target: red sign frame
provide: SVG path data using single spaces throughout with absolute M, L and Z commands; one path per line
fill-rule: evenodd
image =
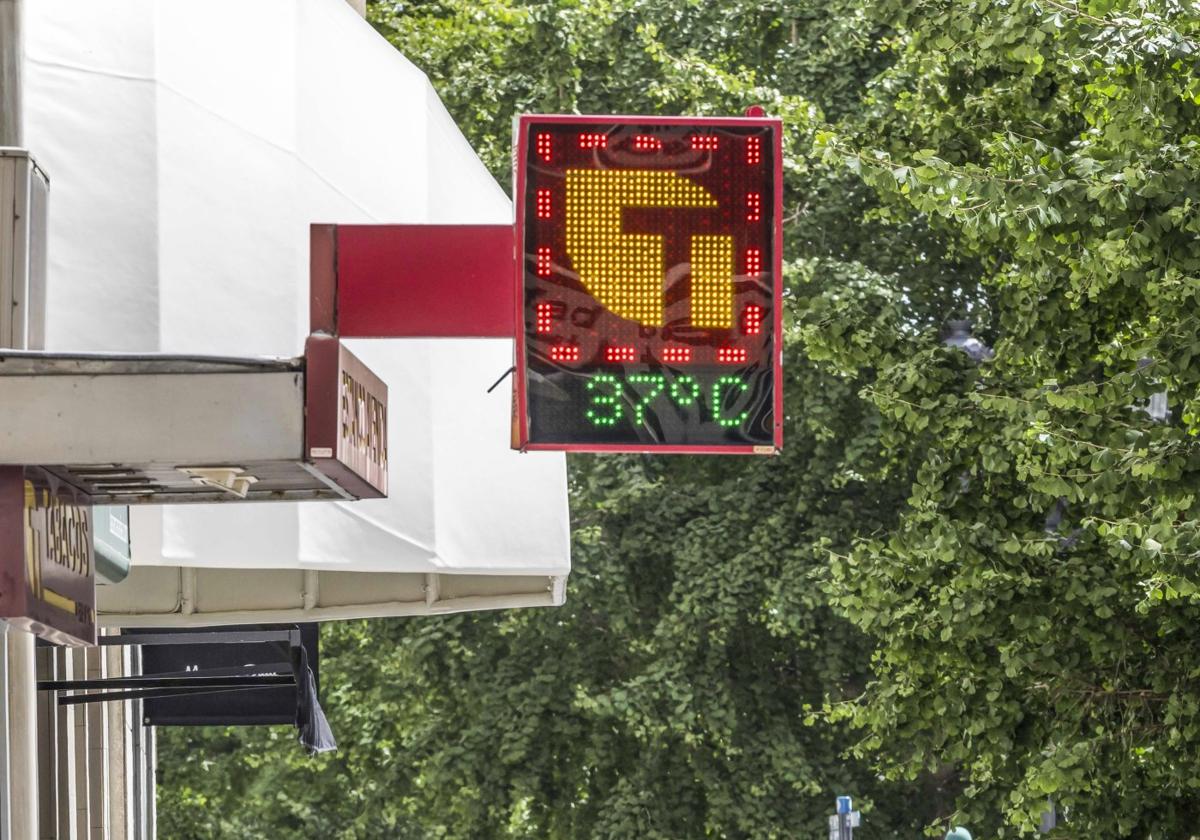
M 782 159 L 782 122 L 779 118 L 757 117 L 693 117 L 570 115 L 526 115 L 519 116 L 515 122 L 514 208 L 515 212 L 514 242 L 519 254 L 524 247 L 527 184 L 524 163 L 528 159 L 530 124 L 588 125 L 625 123 L 699 128 L 761 127 L 770 129 L 773 147 L 772 240 L 771 270 L 774 279 L 772 316 L 774 339 L 772 346 L 773 424 L 773 445 L 738 444 L 722 445 L 698 444 L 585 443 L 540 443 L 530 441 L 527 364 L 529 360 L 526 346 L 525 259 L 515 259 L 514 332 L 516 355 L 514 386 L 515 415 L 514 448 L 526 451 L 623 452 L 674 454 L 698 453 L 709 454 L 776 454 L 782 447 L 783 417 L 782 366 Z

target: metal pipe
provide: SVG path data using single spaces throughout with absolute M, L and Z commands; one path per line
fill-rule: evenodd
M 192 689 L 164 688 L 92 693 L 58 697 L 57 702 L 60 707 L 102 702 L 164 698 L 180 696 L 191 696 L 260 690 L 280 687 L 277 683 L 246 685 L 196 690 Z
M 37 769 L 35 665 L 33 636 L 23 632 L 11 632 L 5 638 L 9 667 L 3 689 L 7 694 L 9 743 L 7 776 L 12 807 L 10 828 L 15 837 L 34 837 L 37 831 Z M 22 0 L 0 0 L 0 146 L 23 147 L 22 80 Z
M 36 672 L 34 636 L 28 632 L 11 629 L 7 635 L 8 675 L 7 696 L 9 715 L 9 787 L 11 810 L 11 831 L 14 838 L 36 837 L 38 822 L 38 806 Z
M 223 676 L 187 676 L 167 677 L 153 674 L 112 678 L 56 680 L 38 681 L 38 690 L 65 691 L 136 688 L 232 688 L 244 685 L 295 685 L 295 676 L 291 673 L 254 673 L 245 675 Z
M 149 634 L 125 634 L 104 636 L 97 641 L 102 645 L 137 645 L 141 646 L 158 645 L 234 644 L 243 643 L 288 642 L 294 645 L 299 645 L 299 631 L 293 630 L 267 631 L 236 631 L 187 632 L 168 632 Z
M 37 701 L 34 638 L 29 632 L 7 632 L 4 639 L 8 661 L 6 685 L 0 687 L 7 694 L 8 730 L 8 760 L 7 777 L 10 802 L 10 828 L 13 837 L 36 837 L 38 830 Z M 22 76 L 22 0 L 0 0 L 0 146 L 23 147 Z
M 22 5 L 21 0 L 0 0 L 0 146 L 23 146 L 22 96 L 22 39 L 21 35 Z

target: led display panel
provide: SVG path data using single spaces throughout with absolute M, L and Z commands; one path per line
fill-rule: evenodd
M 596 451 L 726 452 L 773 454 L 782 445 L 780 352 L 781 178 L 780 122 L 770 118 L 645 118 L 522 116 L 516 123 L 516 238 L 518 250 L 517 443 L 518 448 Z

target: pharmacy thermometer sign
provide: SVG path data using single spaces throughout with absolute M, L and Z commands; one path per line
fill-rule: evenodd
M 775 454 L 782 445 L 781 294 L 781 122 L 770 118 L 524 116 L 517 119 L 515 184 L 517 269 L 516 447 L 537 450 Z

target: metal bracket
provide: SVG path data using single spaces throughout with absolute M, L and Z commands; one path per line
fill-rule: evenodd
M 178 467 L 179 472 L 192 476 L 192 480 L 200 485 L 222 489 L 241 499 L 246 498 L 251 485 L 257 483 L 258 479 L 254 476 L 247 473 L 243 467 Z

